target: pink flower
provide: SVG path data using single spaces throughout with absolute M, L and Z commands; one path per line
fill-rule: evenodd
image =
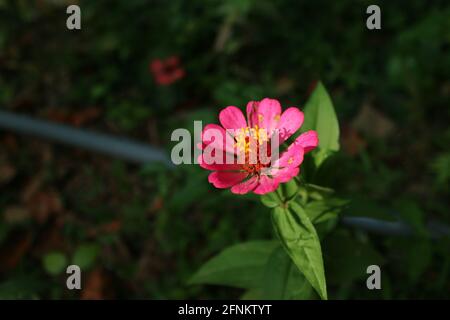
M 164 60 L 155 59 L 150 63 L 149 68 L 157 84 L 165 86 L 173 83 L 184 77 L 185 72 L 181 65 L 178 56 L 172 56 Z
M 211 124 L 206 125 L 202 133 L 202 142 L 199 146 L 203 151 L 198 160 L 200 166 L 213 172 L 209 174 L 208 181 L 217 188 L 231 188 L 231 192 L 238 194 L 244 194 L 251 192 L 258 194 L 263 194 L 275 191 L 281 183 L 287 182 L 299 174 L 299 167 L 303 160 L 303 155 L 318 146 L 318 137 L 316 132 L 311 130 L 301 134 L 280 156 L 272 151 L 283 143 L 302 126 L 304 114 L 297 107 L 291 107 L 282 112 L 279 101 L 272 99 L 266 98 L 261 101 L 250 101 L 247 105 L 247 120 L 239 108 L 232 106 L 227 107 L 220 112 L 219 117 L 221 125 Z M 270 161 L 263 161 L 264 155 L 270 158 Z M 210 156 L 207 151 L 211 151 Z

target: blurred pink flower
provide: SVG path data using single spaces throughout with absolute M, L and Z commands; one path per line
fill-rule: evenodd
M 212 171 L 207 179 L 217 188 L 231 188 L 231 192 L 238 194 L 244 194 L 251 192 L 258 194 L 263 194 L 275 191 L 281 183 L 287 182 L 299 174 L 299 167 L 303 160 L 303 155 L 318 146 L 318 137 L 316 132 L 311 130 L 300 135 L 281 155 L 274 158 L 271 146 L 276 143 L 276 148 L 282 144 L 298 130 L 303 123 L 304 115 L 297 107 L 291 107 L 282 112 L 279 101 L 272 99 L 266 98 L 261 101 L 250 101 L 247 105 L 247 120 L 239 108 L 232 106 L 227 107 L 220 112 L 219 117 L 221 125 L 211 124 L 206 125 L 202 133 L 202 141 L 199 146 L 203 151 L 198 160 L 201 167 Z M 215 149 L 212 153 L 213 158 L 217 158 L 215 153 L 221 152 L 219 157 L 222 161 L 211 162 L 207 157 L 206 149 Z M 264 151 L 271 161 L 261 161 L 260 157 Z
M 185 76 L 185 72 L 177 56 L 172 56 L 164 60 L 159 59 L 155 59 L 150 63 L 149 68 L 155 80 L 158 85 L 162 85 L 164 86 L 169 85 L 179 80 Z

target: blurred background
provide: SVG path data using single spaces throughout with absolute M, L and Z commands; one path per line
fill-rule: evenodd
M 142 0 L 118 1 L 0 0 L 0 109 L 89 130 L 131 138 L 171 152 L 170 133 L 176 128 L 193 128 L 193 120 L 216 123 L 218 111 L 229 104 L 244 108 L 247 101 L 270 97 L 279 99 L 283 106 L 303 106 L 316 81 L 321 79 L 331 94 L 340 123 L 342 151 L 335 157 L 335 167 L 320 183 L 336 189 L 338 194 L 353 200 L 345 214 L 388 219 L 392 211 L 401 216 L 421 235 L 430 220 L 450 225 L 450 127 L 450 4 L 446 1 L 356 1 L 232 0 L 228 1 Z M 119 298 L 131 299 L 239 298 L 243 292 L 234 288 L 187 285 L 188 280 L 203 263 L 226 247 L 245 240 L 269 238 L 273 236 L 268 212 L 255 196 L 234 196 L 230 192 L 214 189 L 207 181 L 207 172 L 192 164 L 171 169 L 160 163 L 137 165 L 108 156 L 0 129 L 0 298 L 98 299 Z M 450 241 L 443 238 L 385 236 L 340 225 L 322 241 L 330 299 L 362 299 L 450 298 Z M 82 268 L 83 291 L 65 289 L 65 267 L 74 262 Z M 382 290 L 368 291 L 365 268 L 374 261 L 382 266 Z M 69 31 L 66 27 L 66 6 L 77 3 L 81 8 L 81 30 Z M 373 3 L 381 7 L 382 30 L 366 29 L 366 8 Z

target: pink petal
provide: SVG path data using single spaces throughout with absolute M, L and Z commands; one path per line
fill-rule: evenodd
M 197 161 L 200 166 L 205 169 L 213 171 L 240 171 L 242 168 L 242 166 L 237 164 L 227 164 L 225 158 L 222 162 L 222 164 L 208 164 L 203 158 L 203 154 L 202 154 L 198 157 Z
M 220 122 L 225 129 L 229 129 L 236 130 L 247 127 L 247 123 L 245 118 L 241 110 L 238 108 L 234 106 L 229 106 L 224 109 L 220 112 L 219 117 Z
M 243 172 L 236 172 L 221 171 L 217 171 L 210 173 L 207 180 L 217 188 L 227 188 L 231 187 L 240 182 L 246 178 L 248 174 Z
M 288 148 L 281 156 L 281 157 L 274 162 L 272 166 L 276 169 L 277 168 L 294 167 L 298 167 L 303 161 L 304 154 L 304 150 L 302 145 L 293 143 Z
M 259 104 L 257 112 L 257 123 L 259 127 L 265 129 L 268 135 L 271 135 L 274 129 L 276 129 L 281 115 L 281 107 L 280 102 L 274 99 L 264 98 Z
M 258 177 L 255 175 L 249 179 L 233 186 L 231 189 L 231 192 L 235 194 L 245 194 L 253 190 L 258 184 Z
M 279 182 L 266 176 L 261 176 L 259 180 L 258 186 L 252 191 L 256 194 L 264 194 L 269 193 L 274 191 L 278 188 Z
M 287 167 L 280 170 L 273 176 L 278 182 L 283 183 L 290 181 L 292 179 L 298 175 L 300 170 L 299 167 Z
M 280 135 L 279 143 L 281 144 L 285 141 L 300 128 L 303 123 L 304 118 L 304 114 L 297 107 L 291 107 L 285 110 L 281 116 L 277 127 L 279 131 Z
M 216 149 L 225 151 L 229 153 L 234 154 L 234 138 L 230 137 L 228 133 L 226 132 L 224 128 L 216 124 L 209 124 L 204 127 L 201 137 L 203 148 L 209 145 Z
M 248 120 L 248 126 L 250 127 L 254 127 L 256 123 L 257 125 L 258 123 L 258 119 L 257 115 L 258 109 L 260 102 L 258 101 L 249 101 L 246 107 L 247 118 Z
M 294 144 L 299 145 L 300 145 L 304 148 L 304 152 L 306 153 L 312 150 L 318 146 L 319 142 L 317 132 L 312 130 L 310 130 L 300 135 L 294 142 Z

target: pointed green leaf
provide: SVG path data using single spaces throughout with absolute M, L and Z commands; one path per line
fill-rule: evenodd
M 53 275 L 57 275 L 61 273 L 67 266 L 67 261 L 66 257 L 63 253 L 59 252 L 53 252 L 46 254 L 43 258 L 43 265 L 45 269 L 49 274 Z
M 261 298 L 261 293 L 260 289 L 249 289 L 239 298 L 242 300 L 260 300 Z
M 318 293 L 322 299 L 327 299 L 326 285 L 322 255 L 319 237 L 314 227 L 303 208 L 295 202 L 290 202 L 288 208 L 278 207 L 273 210 L 272 215 L 273 224 L 276 232 L 286 251 L 298 268 Z
M 305 205 L 305 210 L 311 221 L 315 224 L 323 222 L 337 217 L 337 216 L 350 201 L 341 198 L 331 197 L 333 198 L 328 198 L 321 200 L 315 201 L 311 201 Z
M 278 300 L 283 299 L 310 299 L 314 290 L 306 279 L 303 274 L 301 274 L 290 258 L 282 247 L 279 247 L 273 251 L 266 265 L 262 281 L 262 299 L 274 299 Z
M 265 206 L 270 208 L 274 208 L 278 206 L 283 202 L 276 191 L 262 195 L 261 197 L 261 201 Z
M 299 188 L 294 178 L 286 183 L 281 184 L 281 190 L 284 200 L 287 201 L 293 199 L 298 194 Z
M 252 242 L 243 243 L 229 247 L 203 265 L 193 277 L 189 281 L 190 284 L 209 284 L 222 285 L 248 289 L 256 288 L 260 283 L 261 277 L 267 261 L 271 253 L 278 244 L 274 241 L 250 241 Z
M 315 161 L 317 166 L 321 163 L 332 153 L 339 150 L 339 124 L 330 96 L 321 82 L 319 82 L 307 102 L 304 109 L 305 118 L 304 123 L 301 129 L 304 132 L 309 130 L 313 130 L 317 131 L 319 138 L 319 146 L 318 150 L 314 152 Z

